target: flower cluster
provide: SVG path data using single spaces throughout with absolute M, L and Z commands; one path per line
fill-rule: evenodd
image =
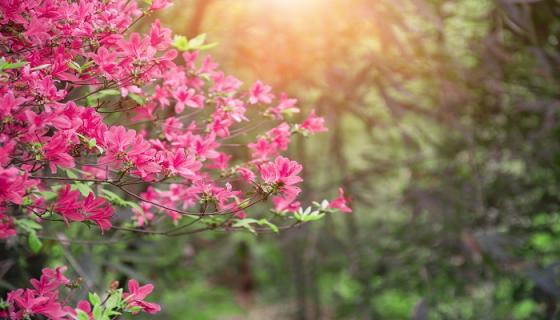
M 244 88 L 241 81 L 221 71 L 211 57 L 202 53 L 206 47 L 203 35 L 187 41 L 185 37 L 174 36 L 156 20 L 145 35 L 133 32 L 133 25 L 140 19 L 172 4 L 167 0 L 152 0 L 143 5 L 128 0 L 88 1 L 44 0 L 0 0 L 0 239 L 12 237 L 19 232 L 27 233 L 34 249 L 40 249 L 37 222 L 56 220 L 96 224 L 103 233 L 113 229 L 118 218 L 114 206 L 128 207 L 133 213 L 134 224 L 144 232 L 157 229 L 164 220 L 155 217 L 167 214 L 176 226 L 183 219 L 193 219 L 211 229 L 233 230 L 247 228 L 255 232 L 252 220 L 246 220 L 250 206 L 271 199 L 274 206 L 273 218 L 296 219 L 296 224 L 308 221 L 298 201 L 301 165 L 282 156 L 288 149 L 292 134 L 306 135 L 326 131 L 324 120 L 313 112 L 301 123 L 294 122 L 291 117 L 299 112 L 296 101 L 283 93 L 276 97 L 271 87 L 260 81 Z M 12 292 L 9 299 L 13 315 L 35 313 L 54 318 L 65 308 L 57 302 L 57 286 L 66 284 L 63 277 L 52 277 L 46 274 L 44 287 Z M 130 294 L 122 296 L 135 308 L 154 313 L 158 308 L 141 301 L 152 287 L 140 287 L 132 281 Z M 329 206 L 323 206 L 313 217 L 318 217 L 332 209 L 350 212 L 342 195 Z M 179 235 L 178 231 L 160 229 L 157 234 Z M 254 131 L 263 126 L 267 127 L 261 136 Z
M 280 155 L 288 149 L 291 135 L 325 132 L 324 120 L 313 112 L 302 124 L 290 123 L 286 117 L 298 112 L 297 101 L 281 94 L 277 101 L 270 86 L 258 81 L 244 93 L 241 81 L 222 72 L 210 56 L 203 56 L 194 43 L 182 53 L 174 48 L 171 32 L 156 20 L 146 35 L 128 31 L 134 22 L 152 11 L 170 5 L 167 1 L 152 1 L 149 7 L 141 8 L 134 2 L 123 0 L 79 2 L 52 0 L 39 2 L 27 1 L 5 1 L 0 4 L 0 109 L 0 237 L 5 238 L 14 234 L 11 212 L 27 212 L 43 217 L 53 214 L 60 215 L 64 221 L 93 222 L 103 231 L 111 228 L 112 207 L 106 194 L 78 188 L 88 186 L 74 181 L 89 180 L 106 188 L 131 193 L 125 186 L 150 182 L 151 187 L 135 198 L 142 204 L 133 208 L 138 226 L 147 224 L 159 213 L 165 213 L 176 221 L 202 206 L 204 214 L 226 214 L 233 217 L 243 217 L 248 203 L 252 203 L 256 191 L 268 190 L 256 198 L 263 202 L 272 192 L 278 195 L 272 199 L 277 211 L 297 211 L 301 165 Z M 243 161 L 243 150 L 227 148 L 227 141 L 251 130 L 250 117 L 264 124 L 267 119 L 277 123 L 254 142 L 237 144 L 245 147 L 250 157 Z M 53 192 L 58 196 L 47 200 L 44 192 Z M 11 205 L 20 205 L 19 211 L 8 210 Z M 71 183 L 59 184 L 64 177 Z
M 129 312 L 135 314 L 139 312 L 156 313 L 160 310 L 160 305 L 144 301 L 154 288 L 150 283 L 140 287 L 137 281 L 133 279 L 129 280 L 128 291 L 123 293 L 121 289 L 114 289 L 110 290 L 104 304 L 96 294 L 90 294 L 90 301 L 80 300 L 75 309 L 67 304 L 67 299 L 60 294 L 64 288 L 71 290 L 76 287 L 78 283 L 73 283 L 63 275 L 67 267 L 59 267 L 55 269 L 44 268 L 40 278 L 29 280 L 33 288 L 17 289 L 9 292 L 0 312 L 0 317 L 16 320 L 42 316 L 46 318 L 59 320 L 68 319 L 84 319 L 84 317 L 78 317 L 80 313 L 85 315 L 85 319 L 102 319 L 101 315 L 113 315 Z
M 78 221 L 80 222 L 88 220 L 97 224 L 102 231 L 107 230 L 111 228 L 111 223 L 110 219 L 115 211 L 110 204 L 103 198 L 95 198 L 91 191 L 86 198 L 80 201 L 80 192 L 76 190 L 71 190 L 70 185 L 66 184 L 59 192 L 53 210 L 62 216 L 67 223 L 70 221 Z

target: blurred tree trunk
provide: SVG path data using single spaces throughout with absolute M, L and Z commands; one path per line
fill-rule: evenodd
M 215 0 L 197 0 L 195 5 L 194 12 L 188 24 L 187 29 L 184 34 L 190 39 L 202 33 L 201 29 L 207 10 L 211 3 Z

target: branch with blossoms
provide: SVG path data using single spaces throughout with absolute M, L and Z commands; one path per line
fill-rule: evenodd
M 341 189 L 338 199 L 313 202 L 305 209 L 299 201 L 302 165 L 281 155 L 288 149 L 293 135 L 309 135 L 326 131 L 323 119 L 312 112 L 302 124 L 290 120 L 293 114 L 300 112 L 296 101 L 282 93 L 277 99 L 270 86 L 258 81 L 244 91 L 241 81 L 221 71 L 211 56 L 201 53 L 214 45 L 205 43 L 204 34 L 189 40 L 181 36 L 174 36 L 156 20 L 146 35 L 130 31 L 132 26 L 142 18 L 170 5 L 169 0 L 152 0 L 143 7 L 130 0 L 86 1 L 47 0 L 43 1 L 1 1 L 0 7 L 0 239 L 15 237 L 18 233 L 27 239 L 30 248 L 37 253 L 42 247 L 41 238 L 50 238 L 44 224 L 58 222 L 69 225 L 75 223 L 98 227 L 102 233 L 123 231 L 166 236 L 178 236 L 210 230 L 227 231 L 247 230 L 253 233 L 276 232 L 316 220 L 334 211 L 351 212 Z M 251 208 L 271 203 L 270 216 L 257 215 Z M 254 131 L 267 125 L 268 129 L 260 135 Z M 12 309 L 16 298 L 7 301 Z
M 117 319 L 125 313 L 136 314 L 143 312 L 154 314 L 160 311 L 160 306 L 155 303 L 148 302 L 144 300 L 153 290 L 153 286 L 149 284 L 142 286 L 134 279 L 129 280 L 127 290 L 118 287 L 118 282 L 112 283 L 105 293 L 103 299 L 96 293 L 92 292 L 88 293 L 88 300 L 80 300 L 75 307 L 69 306 L 67 301 L 72 292 L 80 286 L 80 280 L 70 281 L 64 274 L 66 267 L 59 267 L 55 269 L 44 268 L 40 279 L 30 279 L 31 288 L 17 289 L 8 293 L 6 301 L 0 299 L 0 318 L 5 319 L 28 319 L 32 316 L 37 317 L 41 316 L 51 319 L 103 320 Z

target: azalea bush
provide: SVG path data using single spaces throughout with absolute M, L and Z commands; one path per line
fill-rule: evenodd
M 145 3 L 121 0 L 73 1 L 62 0 L 30 1 L 7 0 L 0 3 L 0 236 L 6 242 L 26 243 L 33 252 L 42 251 L 42 239 L 51 239 L 49 224 L 82 224 L 105 236 L 120 232 L 142 235 L 179 236 L 208 230 L 261 232 L 275 232 L 316 220 L 334 211 L 351 212 L 341 188 L 335 200 L 303 204 L 299 202 L 302 165 L 283 156 L 294 135 L 309 135 L 326 131 L 323 119 L 312 112 L 303 123 L 294 123 L 290 117 L 299 111 L 296 100 L 273 92 L 271 87 L 260 81 L 248 86 L 219 70 L 217 63 L 203 52 L 215 45 L 206 43 L 204 34 L 192 39 L 174 35 L 156 20 L 145 35 L 133 31 L 136 23 L 153 12 L 171 5 L 167 0 L 156 0 Z M 126 312 L 133 314 L 140 312 L 156 313 L 160 308 L 157 304 L 143 301 L 153 288 L 149 283 L 143 286 L 131 278 L 125 291 L 115 282 L 102 294 L 90 293 L 87 301 L 72 297 L 72 291 L 81 284 L 64 277 L 64 266 L 53 269 L 45 268 L 39 280 L 31 279 L 31 288 L 12 290 L 1 303 L 0 315 L 12 319 L 26 319 L 36 316 L 52 319 L 116 319 Z M 268 210 L 253 210 L 258 203 L 270 205 Z

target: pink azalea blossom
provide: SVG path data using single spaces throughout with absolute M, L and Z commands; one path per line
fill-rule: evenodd
M 195 90 L 191 88 L 192 89 L 187 89 L 187 87 L 180 87 L 173 93 L 173 97 L 176 99 L 175 112 L 178 114 L 182 112 L 186 106 L 193 108 L 203 108 L 204 104 L 204 97 L 200 95 L 196 94 Z
M 348 200 L 349 199 L 344 196 L 344 192 L 342 188 L 339 188 L 339 196 L 329 202 L 329 207 L 331 208 L 340 210 L 342 212 L 348 213 L 352 212 L 352 210 L 348 205 Z
M 35 180 L 29 179 L 27 173 L 22 173 L 16 168 L 12 166 L 7 168 L 0 167 L 0 205 L 5 204 L 5 202 L 11 202 L 17 204 L 21 204 L 27 189 L 37 185 L 39 181 Z
M 152 314 L 159 312 L 161 308 L 159 304 L 143 301 L 153 290 L 154 286 L 151 284 L 147 284 L 143 286 L 139 286 L 138 280 L 132 279 L 128 281 L 128 292 L 123 293 L 123 297 L 129 308 L 140 307 L 142 311 Z
M 283 92 L 280 96 L 280 100 L 277 106 L 267 109 L 267 112 L 271 114 L 274 118 L 280 120 L 284 118 L 284 114 L 294 113 L 298 113 L 301 111 L 296 107 L 297 99 L 288 98 L 288 96 Z
M 259 102 L 266 103 L 264 104 L 269 104 L 271 103 L 274 96 L 271 92 L 271 87 L 262 83 L 261 81 L 258 81 L 251 87 L 250 92 L 249 103 L 251 104 L 255 104 Z
M 16 235 L 16 231 L 13 224 L 13 219 L 9 216 L 6 215 L 2 213 L 0 213 L 0 239 L 5 239 L 13 236 Z
M 298 163 L 281 156 L 279 156 L 272 162 L 265 163 L 259 166 L 261 177 L 265 183 L 277 185 L 283 196 L 296 195 L 300 193 L 300 188 L 295 185 L 299 184 L 303 179 L 297 175 L 302 171 L 302 166 Z
M 62 135 L 55 135 L 43 148 L 43 153 L 47 161 L 49 161 L 49 167 L 52 173 L 57 173 L 57 165 L 63 168 L 71 168 L 75 167 L 74 158 L 67 153 L 68 147 L 68 139 Z
M 78 221 L 80 222 L 85 220 L 84 215 L 79 211 L 81 210 L 80 195 L 79 191 L 75 190 L 71 190 L 71 186 L 68 184 L 59 190 L 57 199 L 53 210 L 62 216 L 66 223 L 68 223 L 71 221 Z
M 243 167 L 239 167 L 238 169 L 237 167 L 237 171 L 241 176 L 244 180 L 251 183 L 255 181 L 256 177 L 256 175 L 250 169 Z
M 295 200 L 295 199 L 297 195 L 293 194 L 289 194 L 289 195 L 282 197 L 284 196 L 277 196 L 272 199 L 272 201 L 274 205 L 274 209 L 279 212 L 285 211 L 294 212 L 301 208 L 300 202 L 296 201 Z
M 28 99 L 26 99 L 22 97 L 18 97 L 16 98 L 12 92 L 9 92 L 4 94 L 4 95 L 0 97 L 0 119 L 4 118 L 26 101 Z
M 201 164 L 196 160 L 193 154 L 189 154 L 182 148 L 180 148 L 173 153 L 168 153 L 167 160 L 164 165 L 164 168 L 167 168 L 171 174 L 175 175 L 179 175 L 185 178 L 193 180 L 197 179 L 197 171 L 201 168 Z
M 57 200 L 53 209 L 57 213 L 61 215 L 67 223 L 74 221 L 81 222 L 86 220 L 90 220 L 98 225 L 102 232 L 111 228 L 112 225 L 110 220 L 114 213 L 114 210 L 106 200 L 102 198 L 96 198 L 91 191 L 86 198 L 82 200 L 80 198 L 80 192 L 76 190 L 71 190 L 70 185 L 64 185 L 66 186 L 59 191 Z
M 150 7 L 150 10 L 159 10 L 164 9 L 172 5 L 173 3 L 169 0 L 152 0 Z
M 314 109 L 310 114 L 308 118 L 301 124 L 301 127 L 311 133 L 316 133 L 328 131 L 328 130 L 324 125 L 324 119 L 321 117 L 316 116 Z
M 114 210 L 106 200 L 102 198 L 95 198 L 93 193 L 91 191 L 82 203 L 82 212 L 85 219 L 90 220 L 96 223 L 102 231 L 110 229 L 112 225 L 110 220 L 114 213 Z

